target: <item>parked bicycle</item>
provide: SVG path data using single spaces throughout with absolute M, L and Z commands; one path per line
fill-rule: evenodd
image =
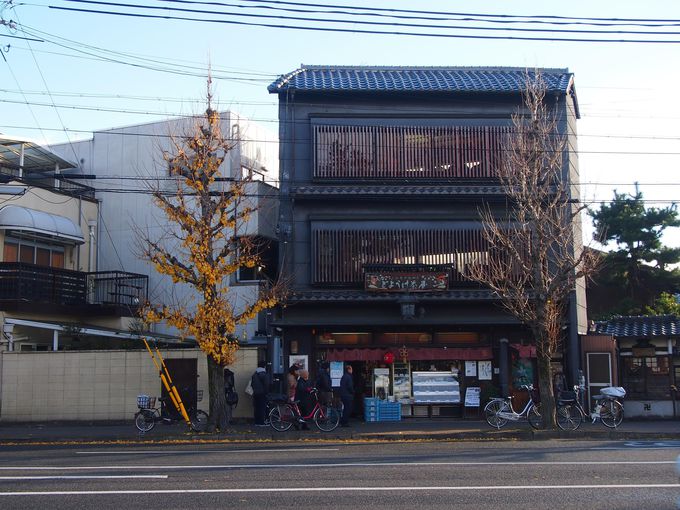
M 581 403 L 581 388 L 575 385 L 573 391 L 561 392 L 558 398 L 556 415 L 558 428 L 569 432 L 578 429 L 587 416 L 595 423 L 598 419 L 608 428 L 615 428 L 619 426 L 623 419 L 624 408 L 619 399 L 625 397 L 625 389 L 621 387 L 607 387 L 600 390 L 601 395 L 594 396 L 596 404 L 593 410 L 590 414 L 586 412 Z
M 528 392 L 529 399 L 522 411 L 518 413 L 514 410 L 512 403 L 512 396 L 504 398 L 494 398 L 489 401 L 485 407 L 484 411 L 487 423 L 491 426 L 499 429 L 506 425 L 509 421 L 518 421 L 525 417 L 533 429 L 539 429 L 543 427 L 543 421 L 540 412 L 539 404 L 534 399 L 534 389 L 532 385 L 524 385 L 519 388 Z
M 299 401 L 290 401 L 286 400 L 273 402 L 274 406 L 269 413 L 269 424 L 275 430 L 283 432 L 289 430 L 294 424 L 298 423 L 302 424 L 307 422 L 307 420 L 313 420 L 318 429 L 325 432 L 329 432 L 337 428 L 340 420 L 340 413 L 335 407 L 326 405 L 321 405 L 318 399 L 318 391 L 315 387 L 311 392 L 312 397 L 315 403 L 309 414 L 302 416 L 298 405 Z
M 183 420 L 183 418 L 175 418 L 171 417 L 168 411 L 167 400 L 170 397 L 151 397 L 147 395 L 139 395 L 137 398 L 137 403 L 139 410 L 135 415 L 135 425 L 140 432 L 147 432 L 153 429 L 158 422 L 171 423 L 177 421 Z M 191 407 L 186 410 L 190 420 L 191 429 L 196 432 L 202 432 L 207 428 L 208 422 L 208 415 L 203 411 Z M 197 390 L 197 402 L 202 400 L 203 390 Z M 155 407 L 158 400 L 159 406 Z

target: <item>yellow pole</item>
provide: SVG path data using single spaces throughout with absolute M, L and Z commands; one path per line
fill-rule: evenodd
M 154 346 L 158 360 L 156 358 L 150 347 L 146 338 L 142 337 L 147 350 L 149 353 L 156 368 L 159 372 L 159 376 L 173 404 L 188 425 L 191 424 L 188 414 L 183 404 L 180 396 L 176 388 L 173 383 L 166 365 L 165 364 L 159 349 Z
M 156 353 L 163 369 L 164 373 L 167 378 L 169 386 L 169 393 L 173 399 L 173 403 L 175 403 L 177 409 L 180 413 L 188 425 L 192 425 L 190 419 L 184 405 L 177 389 L 173 382 L 168 369 L 161 354 L 159 349 L 155 346 Z

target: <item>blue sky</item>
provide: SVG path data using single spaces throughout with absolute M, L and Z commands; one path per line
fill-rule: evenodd
M 613 189 L 631 191 L 636 180 L 652 206 L 679 198 L 680 183 L 677 174 L 680 157 L 680 106 L 674 93 L 680 78 L 680 44 L 573 43 L 540 41 L 481 40 L 317 32 L 165 20 L 138 19 L 55 10 L 50 7 L 114 10 L 107 7 L 59 0 L 36 0 L 7 7 L 0 12 L 1 19 L 18 21 L 19 31 L 0 26 L 0 34 L 21 36 L 38 31 L 51 42 L 32 42 L 0 37 L 5 62 L 0 60 L 0 133 L 54 143 L 90 137 L 89 131 L 160 120 L 167 116 L 200 112 L 206 83 L 202 76 L 183 76 L 95 59 L 80 52 L 80 59 L 57 54 L 75 54 L 54 41 L 74 48 L 76 42 L 97 48 L 78 48 L 94 55 L 103 55 L 102 49 L 122 53 L 106 57 L 134 63 L 141 63 L 167 68 L 173 62 L 181 69 L 203 75 L 209 61 L 215 72 L 215 91 L 221 108 L 231 108 L 276 129 L 275 97 L 268 94 L 265 87 L 277 76 L 304 64 L 471 66 L 567 67 L 574 73 L 582 117 L 577 126 L 584 200 L 609 200 Z M 525 1 L 426 1 L 414 2 L 374 0 L 368 4 L 354 0 L 317 0 L 318 4 L 347 5 L 473 13 L 680 20 L 680 3 L 665 1 L 582 1 L 537 3 Z M 132 0 L 126 3 L 198 9 L 217 9 L 204 5 Z M 265 10 L 219 7 L 233 11 L 266 14 Z M 680 246 L 680 234 L 673 233 L 665 239 L 670 244 Z M 244 5 L 242 0 L 223 0 L 227 4 Z M 342 27 L 363 30 L 361 25 L 349 24 Z M 680 31 L 680 27 L 666 27 L 666 31 Z M 118 113 L 104 110 L 123 110 L 136 112 Z M 64 132 L 64 128 L 83 132 Z M 680 40 L 680 35 L 665 38 Z

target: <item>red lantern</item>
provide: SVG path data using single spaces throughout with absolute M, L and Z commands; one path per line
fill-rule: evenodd
M 395 358 L 393 353 L 388 351 L 383 356 L 383 361 L 388 364 L 392 364 L 394 362 L 394 358 Z

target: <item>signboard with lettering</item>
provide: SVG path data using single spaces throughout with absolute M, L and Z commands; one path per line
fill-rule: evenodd
M 420 292 L 443 291 L 448 290 L 448 283 L 449 275 L 445 272 L 365 272 L 365 289 L 369 291 L 392 292 Z
M 479 407 L 480 403 L 480 399 L 481 389 L 480 387 L 468 387 L 466 390 L 464 403 L 465 407 Z

